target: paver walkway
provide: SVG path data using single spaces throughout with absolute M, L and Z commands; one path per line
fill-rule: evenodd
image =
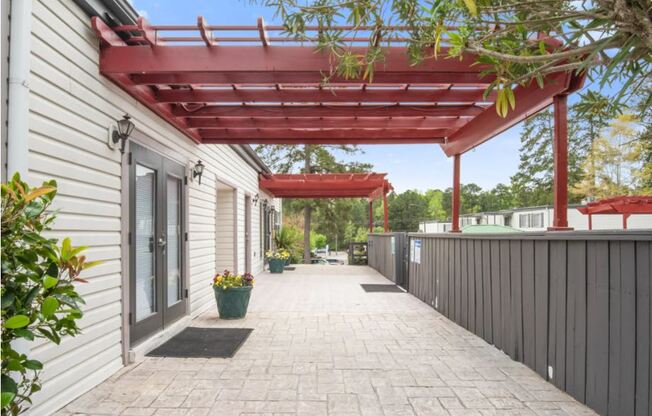
M 447 319 L 408 293 L 365 293 L 359 283 L 391 283 L 370 268 L 357 266 L 299 266 L 296 270 L 279 275 L 264 274 L 258 277 L 246 319 L 238 321 L 220 321 L 213 307 L 193 322 L 196 327 L 254 327 L 252 335 L 233 359 L 195 359 L 151 358 L 125 369 L 66 407 L 60 414 L 117 415 L 288 415 L 595 415 L 590 410 L 542 379 L 534 372 Z

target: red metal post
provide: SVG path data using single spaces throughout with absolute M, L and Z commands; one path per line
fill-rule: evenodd
M 553 225 L 547 229 L 550 231 L 561 231 L 572 230 L 568 225 L 567 215 L 568 205 L 568 140 L 567 117 L 567 95 L 556 95 L 553 100 L 554 108 L 554 126 L 553 149 L 554 166 L 553 193 Z
M 623 229 L 626 230 L 627 230 L 627 225 L 628 219 L 631 214 L 629 213 L 625 213 L 622 215 L 623 221 Z
M 388 210 L 387 193 L 383 191 L 383 200 L 384 220 L 384 232 L 389 232 L 388 214 Z
M 461 232 L 459 226 L 460 200 L 460 164 L 461 154 L 455 154 L 454 157 L 453 187 L 452 202 L 452 228 L 449 232 Z
M 372 233 L 373 231 L 374 226 L 373 223 L 373 202 L 371 199 L 369 202 L 369 232 Z

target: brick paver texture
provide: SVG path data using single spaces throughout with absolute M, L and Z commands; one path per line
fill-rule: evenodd
M 59 415 L 220 415 L 449 415 L 453 416 L 510 415 L 596 415 L 592 411 L 481 339 L 445 318 L 433 309 L 407 293 L 365 293 L 359 283 L 392 283 L 367 266 L 329 266 L 305 265 L 279 275 L 262 274 L 257 278 L 247 316 L 244 320 L 222 321 L 213 306 L 192 322 L 197 327 L 253 327 L 253 332 L 233 359 L 212 359 L 147 358 L 124 369 L 61 410 Z

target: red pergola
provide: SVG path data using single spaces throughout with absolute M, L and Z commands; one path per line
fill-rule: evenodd
M 580 213 L 588 216 L 589 226 L 589 230 L 592 230 L 592 215 L 601 214 L 617 214 L 622 215 L 623 223 L 623 229 L 627 229 L 627 219 L 633 214 L 652 214 L 652 196 L 621 196 L 619 197 L 610 198 L 588 203 L 585 206 L 577 208 Z
M 373 200 L 382 198 L 384 210 L 384 230 L 389 232 L 387 198 L 387 194 L 393 189 L 386 177 L 386 173 L 338 173 L 334 174 L 262 174 L 259 179 L 260 187 L 275 197 L 284 198 L 369 198 L 369 224 L 370 232 L 373 231 Z
M 411 65 L 406 54 L 405 39 L 392 39 L 393 46 L 386 46 L 386 60 L 375 68 L 373 83 L 334 77 L 325 86 L 322 79 L 332 69 L 332 61 L 328 54 L 315 52 L 314 37 L 302 43 L 280 35 L 283 26 L 267 26 L 262 19 L 252 26 L 211 26 L 200 16 L 196 25 L 153 26 L 141 17 L 135 25 L 111 27 L 95 16 L 91 24 L 100 40 L 100 72 L 197 143 L 222 144 L 385 144 L 439 143 L 446 154 L 454 157 L 453 231 L 459 231 L 459 175 L 461 155 L 554 102 L 555 115 L 554 159 L 555 163 L 555 216 L 553 229 L 567 229 L 567 157 L 566 96 L 581 86 L 583 77 L 567 73 L 556 73 L 546 76 L 543 89 L 534 83 L 513 88 L 517 106 L 504 119 L 496 114 L 494 93 L 483 98 L 484 89 L 495 79 L 492 75 L 480 76 L 485 66 L 474 64 L 477 57 L 468 53 L 460 59 L 446 59 L 446 50 L 441 51 L 439 59 L 429 59 L 418 65 Z M 351 39 L 353 51 L 364 53 L 366 38 Z M 319 27 L 306 27 L 316 37 Z

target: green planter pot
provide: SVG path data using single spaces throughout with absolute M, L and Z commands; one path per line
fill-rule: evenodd
M 213 286 L 220 320 L 221 319 L 235 319 L 244 318 L 246 314 L 251 293 L 253 286 L 250 286 L 231 288 L 225 290 L 218 286 Z
M 285 260 L 277 259 L 269 259 L 269 269 L 270 273 L 283 273 L 283 270 L 285 266 Z

